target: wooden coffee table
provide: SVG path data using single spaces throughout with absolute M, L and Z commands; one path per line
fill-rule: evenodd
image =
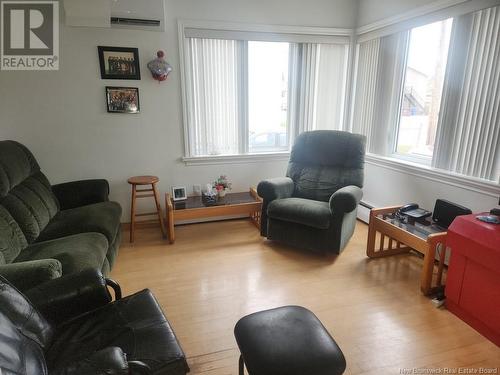
M 248 215 L 256 226 L 260 229 L 260 220 L 262 204 L 262 200 L 258 195 L 255 188 L 251 188 L 249 192 L 235 193 L 229 193 L 223 198 L 218 200 L 216 204 L 212 205 L 203 204 L 201 196 L 189 197 L 186 200 L 174 202 L 169 193 L 165 193 L 166 213 L 166 225 L 168 237 L 171 244 L 175 243 L 175 224 L 181 221 L 212 217 L 218 217 L 234 215 Z
M 407 253 L 414 250 L 424 255 L 420 289 L 424 295 L 428 295 L 442 288 L 442 284 L 446 247 L 446 231 L 441 228 L 429 224 L 428 226 L 405 224 L 394 218 L 394 213 L 402 206 L 392 206 L 394 207 L 376 208 L 372 209 L 370 213 L 367 247 L 367 256 L 371 258 L 379 258 L 398 254 Z M 433 284 L 434 267 L 436 262 L 436 250 L 440 247 L 435 284 Z

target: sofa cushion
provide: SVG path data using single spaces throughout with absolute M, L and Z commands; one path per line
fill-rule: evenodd
M 102 202 L 59 212 L 40 235 L 36 242 L 49 240 L 61 237 L 80 233 L 95 232 L 105 235 L 111 245 L 112 244 L 120 227 L 121 207 L 117 202 Z
M 58 202 L 51 189 L 50 183 L 40 170 L 39 166 L 31 152 L 25 146 L 13 141 L 0 141 L 0 202 L 9 212 L 20 227 L 29 243 L 34 241 L 59 209 Z
M 175 334 L 155 298 L 149 290 L 144 290 L 133 295 L 124 298 L 85 314 L 59 326 L 57 334 L 51 348 L 47 353 L 46 358 L 49 369 L 64 367 L 77 358 L 84 358 L 95 352 L 107 347 L 120 347 L 127 355 L 129 361 L 137 360 L 143 361 L 152 368 L 152 374 L 184 374 L 189 371 L 184 354 L 177 341 Z
M 6 209 L 0 205 L 0 264 L 10 263 L 18 256 L 21 251 L 28 246 L 26 239 L 21 229 Z
M 50 184 L 46 177 L 40 172 L 38 172 L 27 178 L 18 185 L 11 189 L 9 193 L 2 199 L 2 204 L 9 212 L 19 225 L 29 243 L 33 242 L 39 235 L 58 211 L 58 203 L 54 195 L 51 190 Z
M 32 153 L 24 146 L 17 142 L 13 141 L 0 141 L 0 199 L 4 197 L 16 186 L 23 182 L 27 178 L 39 171 L 40 168 Z
M 105 236 L 99 233 L 83 233 L 53 240 L 32 244 L 22 251 L 15 261 L 20 262 L 24 261 L 50 258 L 58 260 L 62 265 L 63 274 L 67 274 L 81 271 L 87 268 L 101 269 L 105 260 L 108 247 L 108 242 Z
M 320 229 L 328 229 L 329 227 L 332 216 L 330 208 L 327 202 L 318 201 L 300 198 L 286 198 L 284 199 L 278 199 L 273 201 L 269 204 L 267 213 L 270 218 L 296 223 Z

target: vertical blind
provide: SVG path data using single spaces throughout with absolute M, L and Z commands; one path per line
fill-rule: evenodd
M 355 88 L 351 119 L 352 122 L 351 127 L 352 132 L 362 134 L 367 137 L 367 150 L 371 151 L 371 131 L 375 127 L 374 122 L 375 101 L 376 93 L 376 84 L 378 76 L 379 53 L 380 45 L 380 37 L 369 41 L 358 44 L 357 48 Z
M 347 71 L 348 45 L 330 44 L 300 43 L 291 46 L 290 57 L 292 66 L 290 70 L 293 76 L 291 81 L 296 83 L 291 87 L 291 106 L 289 116 L 290 123 L 295 124 L 298 132 L 323 129 L 338 130 L 343 128 L 345 96 L 345 89 L 347 82 Z
M 335 129 L 340 130 L 343 128 L 344 116 L 344 110 L 346 94 L 345 88 L 347 83 L 348 46 L 336 44 L 320 44 L 318 47 L 317 64 L 315 84 L 315 113 L 312 130 L 329 129 Z
M 240 143 L 248 142 L 248 129 L 245 125 L 245 116 L 248 116 L 248 90 L 245 79 L 248 69 L 246 57 L 248 42 L 224 39 L 187 38 L 188 53 L 186 61 L 187 113 L 189 156 L 220 155 L 240 154 L 249 148 Z M 343 129 L 349 45 L 345 44 L 317 43 L 290 43 L 289 48 L 288 110 L 287 119 L 292 138 L 302 131 L 321 129 Z
M 237 154 L 239 131 L 238 124 L 239 110 L 238 106 L 239 94 L 239 79 L 241 66 L 240 62 L 239 41 L 228 40 L 189 38 L 189 52 L 190 58 L 187 63 L 189 71 L 187 83 L 188 113 L 188 121 L 189 125 L 188 132 L 190 151 L 190 155 L 204 155 Z
M 367 150 L 371 152 L 384 155 L 390 153 L 394 145 L 395 132 L 397 127 L 401 94 L 404 76 L 405 54 L 408 42 L 408 31 L 395 34 L 360 43 L 357 47 L 356 72 L 351 120 L 351 128 L 353 132 L 367 135 Z
M 459 17 L 455 20 L 450 47 L 450 56 L 445 79 L 440 119 L 437 136 L 437 149 L 434 156 L 433 165 L 438 168 L 449 170 L 462 174 L 490 180 L 499 180 L 500 168 L 498 157 L 500 149 L 500 40 L 500 7 L 495 7 Z

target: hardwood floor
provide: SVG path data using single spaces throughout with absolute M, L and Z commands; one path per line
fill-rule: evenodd
M 289 304 L 305 306 L 314 312 L 325 325 L 344 352 L 348 365 L 347 374 L 402 374 L 404 369 L 438 367 L 459 368 L 497 368 L 496 373 L 500 373 L 500 349 L 445 309 L 437 309 L 419 292 L 419 280 L 422 260 L 415 256 L 405 255 L 373 260 L 366 258 L 367 225 L 358 222 L 355 234 L 345 251 L 337 258 L 327 258 L 277 245 L 261 238 L 249 219 L 176 226 L 176 243 L 172 245 L 162 238 L 158 227 L 138 228 L 134 246 L 124 240 L 112 277 L 121 283 L 125 295 L 147 287 L 155 293 L 171 323 L 188 358 L 192 374 L 215 375 L 237 374 L 238 352 L 233 334 L 233 327 L 239 318 L 252 312 Z

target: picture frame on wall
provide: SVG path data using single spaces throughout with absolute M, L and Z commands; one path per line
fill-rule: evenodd
M 186 200 L 187 198 L 187 192 L 186 187 L 182 186 L 176 186 L 172 187 L 172 197 L 173 201 L 179 201 Z
M 107 111 L 110 113 L 128 113 L 135 114 L 140 112 L 139 90 L 135 87 L 118 87 L 106 86 L 106 91 Z
M 138 48 L 116 47 L 98 46 L 98 51 L 101 76 L 102 79 L 141 80 Z

